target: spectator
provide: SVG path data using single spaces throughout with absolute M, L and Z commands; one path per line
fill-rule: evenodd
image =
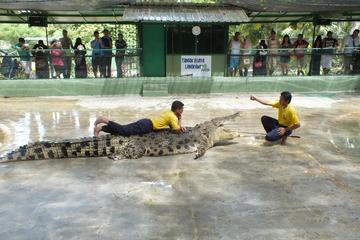
M 57 79 L 58 78 L 64 78 L 65 74 L 65 69 L 64 56 L 65 54 L 63 50 L 62 49 L 61 41 L 53 40 L 50 46 L 51 50 L 50 52 L 52 63 L 55 69 Z
M 16 50 L 17 50 L 20 57 L 20 62 L 25 72 L 26 78 L 28 78 L 30 77 L 31 69 L 31 57 L 28 45 L 26 43 L 25 45 L 25 40 L 24 38 L 20 38 L 19 37 L 18 42 L 15 46 Z
M 103 59 L 102 63 L 102 77 L 106 77 L 107 78 L 111 77 L 111 72 L 112 54 L 112 40 L 110 36 L 108 35 L 110 34 L 108 30 L 104 28 L 103 33 L 103 37 L 101 38 L 102 48 L 103 49 L 102 52 Z
M 280 58 L 280 62 L 283 76 L 284 75 L 288 75 L 289 70 L 290 54 L 290 50 L 292 47 L 291 41 L 289 35 L 285 35 L 283 38 L 281 45 Z
M 74 46 L 75 72 L 75 77 L 78 78 L 87 78 L 87 74 L 86 55 L 86 48 L 84 44 L 82 42 L 81 38 L 77 38 Z
M 68 34 L 67 30 L 64 29 L 63 32 L 63 36 L 60 40 L 62 48 L 63 49 L 65 49 L 63 56 L 64 58 L 65 70 L 64 68 L 65 73 L 64 78 L 70 78 L 71 74 L 72 62 L 72 58 L 70 49 L 74 48 L 71 40 L 68 36 Z
M 320 68 L 322 56 L 322 48 L 323 44 L 322 39 L 320 35 L 318 35 L 315 40 L 314 45 L 312 48 L 311 63 L 311 69 L 310 71 L 311 75 L 320 75 Z
M 252 50 L 252 45 L 251 41 L 249 37 L 246 37 L 242 43 L 241 46 L 242 51 L 241 52 L 241 57 L 240 72 L 240 76 L 245 76 L 245 78 L 248 74 L 248 70 L 251 64 L 250 57 Z
M 49 62 L 48 64 L 49 56 L 48 47 L 44 44 L 43 40 L 39 40 L 38 43 L 39 44 L 34 45 L 32 53 L 35 58 L 35 67 L 36 77 L 39 79 L 44 79 L 49 78 Z
M 91 41 L 92 53 L 92 67 L 95 79 L 98 75 L 99 72 L 101 76 L 102 66 L 102 62 L 101 64 L 102 59 L 101 54 L 102 56 L 101 50 L 102 46 L 102 42 L 99 36 L 99 32 L 97 31 L 94 32 L 94 37 L 95 39 Z
M 308 47 L 309 43 L 304 39 L 303 38 L 303 34 L 298 34 L 298 38 L 294 43 L 295 53 L 297 60 L 297 75 L 301 75 L 299 74 L 305 75 L 303 71 L 304 65 L 305 65 L 304 56 L 304 49 L 306 49 Z
M 322 52 L 326 55 L 322 55 L 322 60 L 323 74 L 326 75 L 330 72 L 332 65 L 333 54 L 335 53 L 336 49 L 339 45 L 337 39 L 333 38 L 333 33 L 332 31 L 328 31 L 327 34 L 327 38 L 326 36 L 323 40 L 323 50 Z
M 123 34 L 119 33 L 118 36 L 118 38 L 115 43 L 116 49 L 116 54 L 115 58 L 117 70 L 117 77 L 120 78 L 122 77 L 122 64 L 124 59 L 125 51 L 126 47 L 127 49 L 127 44 L 125 40 L 123 38 Z
M 268 62 L 268 74 L 271 76 L 273 74 L 278 63 L 278 50 L 280 46 L 279 42 L 277 38 L 276 33 L 273 29 L 269 38 L 268 41 L 269 54 L 267 64 Z
M 253 75 L 256 76 L 266 76 L 267 72 L 267 50 L 268 46 L 266 44 L 265 40 L 261 40 L 258 45 L 257 48 L 256 53 L 254 57 L 253 66 Z
M 236 32 L 234 36 L 229 43 L 228 50 L 229 55 L 230 53 L 230 62 L 229 66 L 230 70 L 230 75 L 233 77 L 237 76 L 236 75 L 236 73 L 239 67 L 240 61 L 240 55 L 239 57 L 240 51 L 241 42 L 240 39 L 240 33 L 238 32 Z
M 344 73 L 349 75 L 351 68 L 352 67 L 354 71 L 354 65 L 355 61 L 352 60 L 356 59 L 356 49 L 359 45 L 359 39 L 358 37 L 359 33 L 359 29 L 355 29 L 352 34 L 347 37 L 346 38 L 344 42 L 344 48 L 345 46 L 344 53 L 344 62 L 343 60 L 344 68 Z

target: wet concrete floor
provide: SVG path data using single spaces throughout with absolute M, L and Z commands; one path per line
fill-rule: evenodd
M 0 154 L 29 142 L 82 137 L 92 135 L 92 123 L 97 115 L 103 115 L 122 123 L 157 114 L 170 105 L 173 100 L 180 99 L 186 104 L 182 123 L 190 126 L 210 118 L 241 111 L 242 116 L 227 126 L 240 132 L 241 136 L 230 144 L 211 148 L 202 159 L 193 160 L 191 154 L 166 157 L 147 157 L 136 160 L 124 160 L 115 162 L 106 158 L 72 159 L 19 162 L 0 164 L 0 239 L 256 239 L 342 239 L 360 240 L 360 95 L 342 94 L 302 95 L 297 94 L 293 100 L 301 118 L 302 126 L 295 134 L 301 138 L 290 138 L 286 146 L 264 144 L 263 133 L 259 118 L 264 114 L 276 117 L 276 110 L 248 101 L 248 95 L 207 95 L 154 98 L 128 97 L 86 97 L 12 98 L 0 100 Z M 259 96 L 277 100 L 278 95 L 274 93 Z

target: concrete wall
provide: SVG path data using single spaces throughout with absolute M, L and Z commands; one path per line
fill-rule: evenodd
M 287 90 L 294 92 L 350 91 L 360 91 L 360 76 L 321 76 L 317 77 L 257 77 L 241 78 L 219 77 L 204 78 L 184 77 L 148 78 L 99 79 L 69 79 L 21 80 L 0 80 L 0 96 L 18 97 L 35 96 L 66 96 L 89 95 L 137 95 L 142 94 L 148 96 L 155 96 L 167 94 L 188 94 L 211 93 L 262 92 L 277 92 Z

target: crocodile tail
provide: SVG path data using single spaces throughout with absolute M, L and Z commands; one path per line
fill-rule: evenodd
M 105 156 L 109 155 L 113 152 L 115 152 L 115 148 L 114 139 L 112 139 L 110 135 L 108 135 L 98 138 L 93 137 L 70 140 L 68 140 L 61 142 L 37 142 L 33 144 L 24 145 L 20 147 L 14 151 L 9 153 L 0 159 L 0 162 L 22 161 L 31 160 L 43 160 L 54 159 L 67 158 L 88 157 Z

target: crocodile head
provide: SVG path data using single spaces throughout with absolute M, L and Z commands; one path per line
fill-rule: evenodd
M 239 112 L 236 113 L 228 116 L 215 118 L 209 121 L 199 124 L 194 127 L 198 129 L 198 130 L 208 138 L 209 142 L 211 145 L 217 142 L 221 141 L 235 139 L 233 138 L 239 137 L 239 134 L 235 131 L 225 128 L 224 129 L 224 124 L 234 119 L 240 115 Z
M 218 127 L 214 132 L 213 137 L 212 135 L 213 139 L 214 142 L 218 142 L 222 141 L 231 140 L 240 136 L 240 134 L 236 131 L 222 127 Z

